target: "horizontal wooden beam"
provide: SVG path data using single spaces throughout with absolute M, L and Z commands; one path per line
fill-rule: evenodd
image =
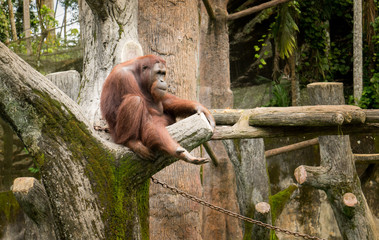
M 318 105 L 314 106 L 288 107 L 266 107 L 251 109 L 212 109 L 211 111 L 216 121 L 217 125 L 233 125 L 241 121 L 247 121 L 250 126 L 262 127 L 263 126 L 277 127 L 282 126 L 338 126 L 348 124 L 379 123 L 379 110 L 372 110 L 362 109 L 358 107 L 349 105 Z
M 379 154 L 354 154 L 354 159 L 356 164 L 379 164 Z
M 264 138 L 287 137 L 306 137 L 311 138 L 320 136 L 325 135 L 344 135 L 362 133 L 379 133 L 379 124 L 374 123 L 370 124 L 352 125 L 333 126 L 325 127 L 320 126 L 306 127 L 283 126 L 281 127 L 256 127 L 248 126 L 244 127 L 222 126 L 217 126 L 211 140 L 231 139 L 248 138 Z

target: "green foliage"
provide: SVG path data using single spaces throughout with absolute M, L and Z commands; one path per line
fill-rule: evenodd
M 294 19 L 298 17 L 299 10 L 297 0 L 292 2 L 286 3 L 279 6 L 278 14 L 274 23 L 272 27 L 277 49 L 279 52 L 279 57 L 283 59 L 288 58 L 292 55 L 297 46 L 296 39 L 296 33 L 299 29 Z
M 262 35 L 261 39 L 258 40 L 259 47 L 258 45 L 254 45 L 254 49 L 256 53 L 255 53 L 254 57 L 259 61 L 258 67 L 261 68 L 262 68 L 267 64 L 264 58 L 270 53 L 268 52 L 270 51 L 266 50 L 267 45 L 266 40 L 267 42 L 266 37 L 267 39 L 271 38 L 271 37 L 270 33 L 267 38 L 267 35 Z
M 8 23 L 9 22 L 8 17 L 6 14 L 5 8 L 4 8 L 3 4 L 0 4 L 0 41 L 5 42 L 9 34 Z
M 372 78 L 371 78 L 369 83 L 364 86 L 362 96 L 358 104 L 360 106 L 359 107 L 367 109 L 371 108 L 378 109 L 379 107 L 379 73 L 375 73 Z M 350 96 L 349 103 L 352 104 L 354 103 L 352 96 Z
M 273 82 L 272 85 L 273 88 L 272 93 L 273 95 L 271 99 L 269 104 L 266 106 L 275 107 L 285 107 L 290 106 L 291 99 L 290 98 L 290 87 L 288 83 L 284 84 L 278 83 Z
M 32 173 L 36 174 L 37 173 L 40 171 L 38 168 L 31 167 L 27 169 Z

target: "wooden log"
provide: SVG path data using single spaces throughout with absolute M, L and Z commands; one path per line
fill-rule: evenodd
M 265 156 L 266 158 L 284 153 L 301 149 L 318 144 L 318 138 L 313 138 L 315 139 L 312 139 L 289 145 L 282 147 L 274 149 L 268 150 L 265 152 Z
M 286 126 L 280 127 L 249 127 L 239 128 L 231 126 L 220 126 L 216 127 L 212 140 L 228 139 L 249 138 L 262 138 L 289 137 L 293 136 L 302 137 L 316 137 L 320 135 L 333 135 L 344 134 L 367 133 L 379 133 L 379 124 L 366 124 L 362 125 L 354 125 L 352 126 L 348 125 L 344 125 L 337 127 L 297 127 Z
M 46 192 L 44 187 L 37 179 L 30 177 L 23 177 L 15 179 L 13 184 L 12 191 L 15 197 L 23 210 L 29 218 L 34 221 L 28 221 L 28 224 L 34 225 L 25 228 L 26 230 L 25 234 L 26 238 L 33 237 L 28 239 L 39 239 L 43 240 L 52 239 L 56 239 L 54 220 L 49 200 Z M 37 229 L 38 230 L 29 231 L 32 229 Z
M 354 159 L 356 164 L 379 164 L 379 154 L 354 154 Z
M 358 107 L 349 105 L 334 105 L 330 106 L 326 105 L 319 105 L 315 106 L 287 107 L 267 107 L 243 110 L 239 109 L 224 109 L 226 110 L 214 109 L 211 111 L 218 125 L 233 125 L 238 122 L 243 115 L 249 115 L 249 125 L 254 126 L 336 126 L 344 124 L 360 124 L 365 122 L 366 116 L 365 112 Z
M 366 117 L 366 123 L 379 123 L 379 109 L 363 109 L 364 113 L 365 111 Z
M 343 136 L 323 136 L 319 137 L 320 153 L 321 158 L 319 167 L 313 166 L 300 166 L 295 171 L 295 177 L 299 184 L 308 185 L 326 191 L 328 199 L 330 203 L 337 221 L 340 231 L 344 239 L 362 239 L 375 240 L 379 238 L 379 233 L 371 212 L 364 197 L 355 168 L 354 159 L 353 155 L 351 151 L 349 136 Z M 357 200 L 356 202 L 351 194 L 355 196 Z

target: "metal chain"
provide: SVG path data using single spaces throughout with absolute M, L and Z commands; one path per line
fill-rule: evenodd
M 170 190 L 175 193 L 180 195 L 193 201 L 212 209 L 225 214 L 257 225 L 262 227 L 276 231 L 281 232 L 288 235 L 292 235 L 297 237 L 301 237 L 305 239 L 323 240 L 327 240 L 325 239 L 296 232 L 294 232 L 275 226 L 250 218 L 244 216 L 214 205 L 195 196 L 191 195 L 187 193 L 158 180 L 152 177 L 151 178 L 152 182 Z

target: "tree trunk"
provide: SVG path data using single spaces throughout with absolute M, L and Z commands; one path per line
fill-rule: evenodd
M 99 106 L 101 90 L 103 83 L 113 67 L 117 64 L 121 62 L 122 55 L 120 54 L 126 42 L 131 41 L 138 43 L 137 30 L 138 0 L 123 1 L 119 0 L 108 4 L 104 1 L 88 0 L 89 1 L 79 0 L 79 12 L 82 19 L 81 24 L 81 33 L 84 49 L 83 57 L 84 61 L 83 68 L 83 76 L 80 96 L 78 100 L 83 109 L 84 113 L 88 118 L 91 124 L 98 123 L 101 117 Z
M 343 83 L 331 82 L 315 82 L 317 83 L 312 83 L 307 85 L 307 90 L 309 98 L 310 105 L 344 105 L 345 103 L 343 85 Z
M 288 62 L 290 70 L 291 87 L 291 94 L 292 106 L 299 106 L 300 104 L 300 93 L 299 82 L 296 76 L 296 56 L 295 52 L 289 57 Z
M 125 147 L 113 144 L 100 138 L 97 134 L 93 133 L 93 126 L 89 124 L 80 107 L 66 95 L 44 77 L 29 66 L 16 55 L 0 43 L 0 116 L 8 121 L 20 137 L 39 168 L 41 173 L 41 177 L 52 207 L 52 212 L 57 228 L 57 239 L 148 239 L 148 226 L 147 222 L 148 212 L 148 193 L 147 189 L 149 177 L 177 160 L 165 155 L 158 156 L 155 161 L 150 161 L 139 159 Z M 169 133 L 184 147 L 191 150 L 211 137 L 212 131 L 204 115 L 196 114 L 173 125 L 168 128 Z
M 198 2 L 194 0 L 183 1 L 149 0 L 139 0 L 139 39 L 145 54 L 154 54 L 162 56 L 167 61 L 167 81 L 169 85 L 169 91 L 177 96 L 186 99 L 196 100 L 196 96 L 198 72 L 198 54 L 197 50 L 199 42 L 198 21 Z M 201 239 L 202 210 L 202 206 L 186 199 L 179 195 L 176 195 L 158 185 L 150 185 L 150 239 Z M 158 173 L 154 177 L 197 196 L 201 196 L 202 190 L 200 178 L 200 166 L 190 165 L 180 161 L 166 168 Z
M 32 54 L 31 39 L 30 40 L 31 34 L 30 15 L 30 4 L 29 0 L 24 0 L 23 3 L 23 25 L 25 34 L 26 42 L 27 55 L 31 55 Z
M 255 138 L 257 139 L 225 140 L 224 142 L 236 173 L 237 183 L 237 192 L 238 200 L 241 212 L 242 215 L 262 221 L 271 224 L 271 212 L 260 213 L 256 209 L 257 204 L 264 202 L 268 205 L 270 193 L 270 188 L 269 177 L 267 171 L 266 159 L 264 155 L 265 151 L 263 138 Z M 245 222 L 244 225 L 244 239 L 269 239 L 270 230 Z
M 233 108 L 233 95 L 230 89 L 229 45 L 229 40 L 227 22 L 227 1 L 223 0 L 215 1 L 202 1 L 200 16 L 200 54 L 200 100 L 206 107 L 213 108 Z M 226 150 L 221 141 L 213 141 L 208 143 L 215 153 L 218 161 L 217 166 L 213 164 L 205 165 L 203 171 L 204 198 L 209 200 L 214 204 L 235 212 L 239 212 L 238 203 L 236 197 L 236 186 L 235 173 Z M 231 218 L 205 207 L 204 212 L 203 239 L 242 239 L 242 234 L 241 223 L 236 219 Z M 208 13 L 204 7 L 208 7 Z M 208 6 L 203 5 L 209 2 Z
M 295 169 L 295 178 L 300 184 L 309 185 L 325 191 L 330 204 L 332 208 L 343 239 L 377 239 L 378 234 L 373 217 L 369 209 L 361 188 L 359 179 L 356 171 L 353 154 L 351 153 L 350 139 L 348 135 L 341 136 L 339 135 L 323 136 L 319 137 L 320 153 L 320 167 L 310 166 L 300 166 Z M 336 104 L 342 101 L 342 97 L 341 84 L 329 83 L 308 86 L 312 89 L 311 93 L 318 93 L 322 96 L 326 96 L 329 93 L 334 93 L 331 97 L 330 104 Z M 314 99 L 313 105 L 322 104 L 326 101 L 322 98 L 310 95 L 310 99 Z M 358 200 L 356 202 L 351 200 Z
M 363 87 L 363 64 L 362 41 L 362 0 L 354 0 L 354 27 L 353 31 L 354 35 L 353 40 L 353 71 L 354 93 L 354 97 L 355 103 L 357 106 L 362 95 Z
M 18 40 L 16 28 L 14 14 L 13 9 L 13 5 L 11 0 L 8 0 L 7 3 L 8 3 L 9 13 L 9 18 L 11 26 L 12 38 L 13 42 L 14 41 Z
M 300 166 L 295 171 L 295 175 L 296 179 L 300 184 L 309 185 L 325 191 L 334 213 L 343 239 L 362 239 L 373 240 L 378 239 L 379 233 L 374 219 L 368 206 L 360 185 L 360 181 L 355 169 L 353 154 L 352 156 L 349 136 L 323 136 L 319 138 L 320 147 L 321 163 L 319 167 L 309 166 Z
M 45 5 L 52 11 L 49 14 L 51 18 L 54 18 L 54 0 L 41 0 L 42 2 L 42 6 Z M 55 39 L 56 33 L 55 35 L 55 30 L 49 30 L 47 34 L 47 39 L 50 41 L 54 41 Z M 50 23 L 49 24 L 45 26 L 47 30 L 55 28 L 55 26 Z

